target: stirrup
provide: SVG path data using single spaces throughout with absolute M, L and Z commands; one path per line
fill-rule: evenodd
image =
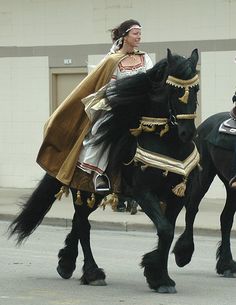
M 110 185 L 110 181 L 107 175 L 105 174 L 100 174 L 96 175 L 96 176 L 94 180 L 95 191 L 98 192 L 103 192 L 110 191 L 111 186 Z M 100 185 L 98 182 L 99 177 L 100 179 L 101 177 L 103 181 L 101 181 Z
M 229 186 L 233 189 L 236 189 L 236 176 L 234 176 L 229 182 Z

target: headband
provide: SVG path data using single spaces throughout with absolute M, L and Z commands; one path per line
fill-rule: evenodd
M 132 26 L 126 30 L 124 34 L 123 35 L 133 29 L 142 29 L 142 27 L 138 25 L 134 25 Z

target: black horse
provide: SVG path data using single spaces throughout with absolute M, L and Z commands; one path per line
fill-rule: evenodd
M 195 141 L 201 157 L 200 165 L 201 163 L 202 170 L 194 173 L 191 179 L 192 189 L 190 186 L 186 208 L 186 227 L 184 232 L 177 241 L 173 251 L 175 255 L 176 262 L 178 266 L 182 267 L 190 262 L 194 251 L 193 230 L 193 226 L 200 202 L 208 190 L 216 174 L 224 184 L 226 191 L 226 202 L 220 217 L 221 229 L 221 241 L 217 250 L 217 259 L 216 270 L 218 274 L 227 277 L 232 277 L 236 270 L 236 263 L 233 259 L 230 246 L 230 237 L 236 206 L 236 190 L 229 186 L 229 182 L 232 177 L 232 167 L 234 155 L 235 136 L 219 132 L 219 128 L 223 122 L 230 118 L 230 112 L 226 112 L 216 114 L 208 118 L 198 127 Z
M 159 292 L 175 293 L 175 282 L 168 276 L 168 259 L 169 251 L 173 238 L 176 218 L 184 204 L 184 191 L 187 181 L 187 176 L 192 174 L 198 162 L 198 154 L 192 141 L 196 129 L 194 121 L 197 104 L 198 78 L 196 67 L 198 59 L 198 53 L 195 48 L 189 58 L 173 54 L 168 50 L 167 58 L 162 60 L 146 73 L 141 74 L 112 83 L 105 92 L 111 110 L 100 129 L 101 139 L 111 146 L 109 169 L 115 174 L 118 167 L 122 177 L 128 185 L 132 196 L 155 225 L 159 239 L 157 248 L 153 251 L 144 255 L 141 265 L 144 269 L 144 274 L 150 287 Z M 95 202 L 91 204 L 91 193 L 81 190 L 80 195 L 82 203 L 77 204 L 77 189 L 71 189 L 73 197 L 75 212 L 72 223 L 72 229 L 65 241 L 65 247 L 58 252 L 59 260 L 57 270 L 61 277 L 66 279 L 70 278 L 76 267 L 76 260 L 78 253 L 78 241 L 81 244 L 84 256 L 83 274 L 81 280 L 82 284 L 99 285 L 105 285 L 105 273 L 95 262 L 90 245 L 90 225 L 88 219 L 89 214 L 97 208 L 104 196 L 100 194 L 94 194 L 93 198 Z M 41 222 L 55 200 L 54 194 L 58 192 L 63 185 L 53 177 L 46 174 L 34 192 L 25 204 L 22 211 L 10 226 L 10 235 L 17 234 L 17 240 L 19 244 L 32 233 Z

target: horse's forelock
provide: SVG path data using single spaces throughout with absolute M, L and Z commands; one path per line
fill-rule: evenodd
M 185 80 L 192 78 L 196 73 L 196 68 L 190 58 L 186 58 L 182 56 L 176 55 L 174 55 L 173 58 L 174 59 L 173 62 L 169 68 L 169 72 L 168 74 L 175 77 Z

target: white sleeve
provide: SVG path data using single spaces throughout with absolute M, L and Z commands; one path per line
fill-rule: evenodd
M 145 66 L 146 70 L 147 70 L 153 67 L 153 65 L 152 61 L 150 57 L 146 52 L 145 55 Z
M 118 68 L 117 66 L 113 73 L 109 82 L 117 80 L 118 72 Z

